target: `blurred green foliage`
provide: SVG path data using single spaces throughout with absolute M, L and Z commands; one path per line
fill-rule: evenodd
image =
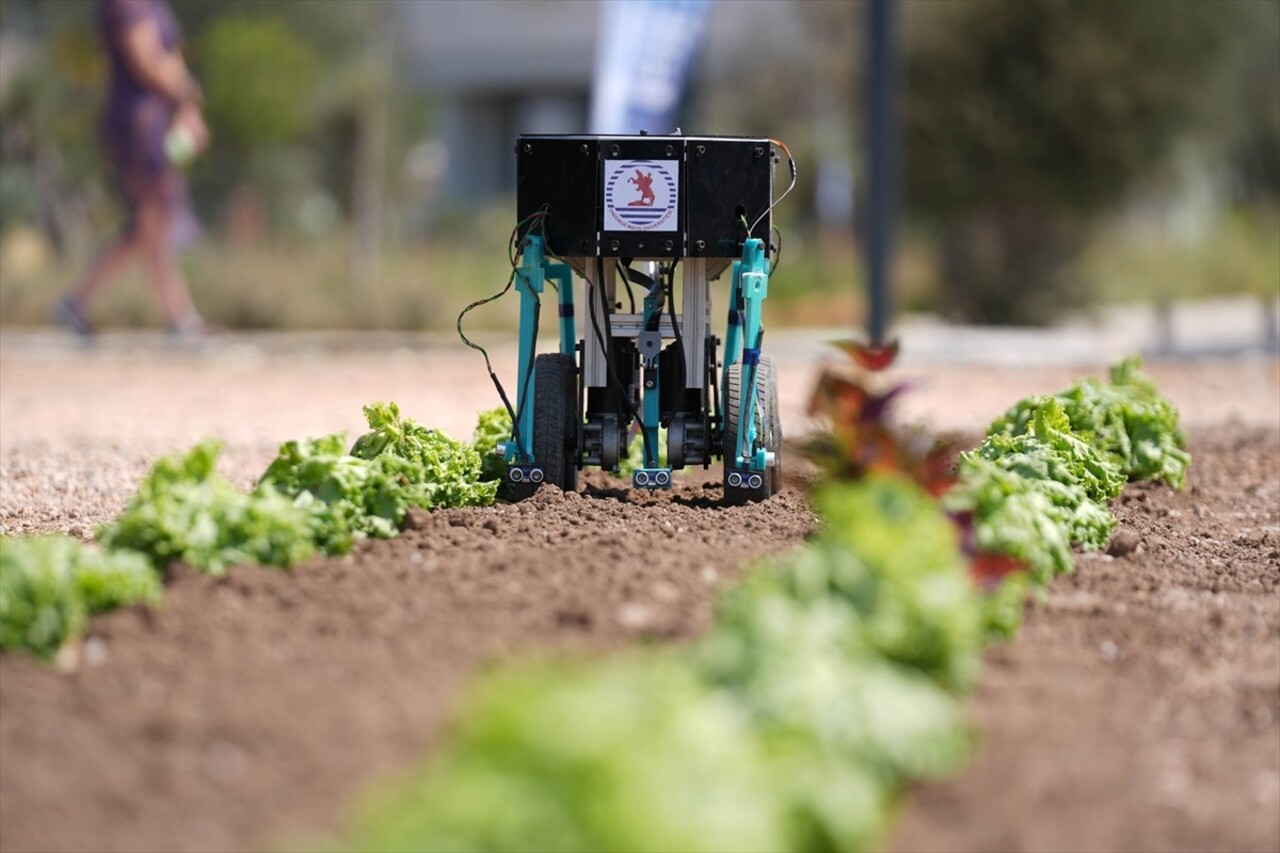
M 293 142 L 306 131 L 314 118 L 310 109 L 321 66 L 315 51 L 279 18 L 251 18 L 239 13 L 214 20 L 201 35 L 194 50 L 202 66 L 207 121 L 217 130 L 218 142 L 242 154 L 259 147 Z
M 935 225 L 941 244 L 943 299 L 950 312 L 965 319 L 1004 322 L 1042 322 L 1083 303 L 1088 293 L 1063 272 L 1087 239 L 1091 218 L 1123 201 L 1142 182 L 1159 178 L 1177 141 L 1191 128 L 1213 118 L 1213 98 L 1220 94 L 1228 59 L 1252 10 L 1239 3 L 1166 2 L 1109 4 L 1052 0 L 986 0 L 974 3 L 932 4 L 908 50 L 904 134 L 907 200 L 916 215 Z
M 82 204 L 75 194 L 96 178 L 100 168 L 96 151 L 96 115 L 105 79 L 105 62 L 88 19 L 68 16 L 66 8 L 53 8 L 57 22 L 40 45 L 28 48 L 29 61 L 11 60 L 0 90 L 0 233 L 23 223 L 40 223 L 55 247 L 62 252 L 79 249 L 74 221 Z
M 1179 131 L 1190 121 L 1207 94 L 1203 82 L 1226 49 L 1233 8 L 1196 2 L 1098 4 L 1037 0 L 987 0 L 979 3 L 949 4 L 936 11 L 926 31 L 910 45 L 905 125 L 909 159 L 925 167 L 906 171 L 911 199 L 938 219 L 967 215 L 975 211 L 1037 208 L 1086 214 L 1117 201 L 1135 178 L 1157 167 Z
M 1166 234 L 1150 230 L 1105 229 L 1094 238 L 1081 258 L 1077 274 L 1090 285 L 1090 296 L 1102 303 L 1145 301 L 1155 303 L 1236 294 L 1275 298 L 1280 294 L 1280 210 L 1242 208 L 1214 221 L 1202 238 L 1188 241 L 1172 239 Z

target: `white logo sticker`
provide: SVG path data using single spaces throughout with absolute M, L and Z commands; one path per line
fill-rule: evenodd
M 678 227 L 678 181 L 680 164 L 678 160 L 606 160 L 604 180 L 604 221 L 601 230 L 656 231 L 676 231 Z

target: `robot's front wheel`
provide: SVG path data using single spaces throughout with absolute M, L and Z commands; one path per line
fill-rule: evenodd
M 534 366 L 533 423 L 532 447 L 536 464 L 543 469 L 545 482 L 553 484 L 565 491 L 575 491 L 577 487 L 578 465 L 578 436 L 577 373 L 573 356 L 557 353 L 536 355 Z M 532 495 L 540 484 L 530 482 L 510 483 L 513 500 L 522 500 Z
M 736 504 L 765 500 L 781 488 L 781 429 L 778 413 L 776 376 L 771 359 L 762 356 L 756 371 L 756 395 L 752 414 L 758 445 L 773 453 L 773 464 L 762 473 L 735 468 L 734 461 L 739 438 L 743 404 L 746 394 L 743 385 L 743 364 L 733 364 L 728 369 L 723 452 L 725 503 Z M 748 453 L 755 448 L 747 448 Z

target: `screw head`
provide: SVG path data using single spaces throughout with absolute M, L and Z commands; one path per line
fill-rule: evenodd
M 618 145 L 615 144 L 610 147 L 610 152 L 611 156 L 616 156 L 620 153 L 620 149 Z
M 523 147 L 524 154 L 531 153 L 532 149 L 531 145 L 526 143 Z
M 670 145 L 666 145 L 664 149 L 665 156 L 672 156 L 674 148 Z
M 580 146 L 580 152 L 584 155 L 589 155 L 589 146 L 585 143 Z
M 667 239 L 664 243 L 664 250 L 668 251 L 672 250 L 673 246 L 673 241 Z
M 705 145 L 698 144 L 695 149 L 697 156 L 702 156 L 706 153 L 706 149 Z
M 695 243 L 695 247 L 699 252 L 705 249 L 705 240 L 697 240 Z
M 615 239 L 610 241 L 610 250 L 616 251 L 619 247 L 619 241 Z

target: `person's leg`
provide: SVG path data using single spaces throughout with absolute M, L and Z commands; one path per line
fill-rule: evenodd
M 133 258 L 138 248 L 137 240 L 132 234 L 124 233 L 102 251 L 95 259 L 68 298 L 81 308 L 85 308 Z
M 148 198 L 140 204 L 137 213 L 137 231 L 143 261 L 156 289 L 170 328 L 175 331 L 185 331 L 202 328 L 203 322 L 194 307 L 185 277 L 178 262 L 170 237 L 172 224 L 170 209 L 161 198 Z
M 82 335 L 92 335 L 95 331 L 88 321 L 88 306 L 137 254 L 138 242 L 134 233 L 127 231 L 119 236 L 97 256 L 73 290 L 63 297 L 54 308 L 53 318 Z

